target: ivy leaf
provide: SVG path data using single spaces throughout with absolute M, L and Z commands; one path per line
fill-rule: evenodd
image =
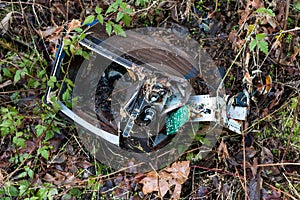
M 13 136 L 13 143 L 16 145 L 24 148 L 25 146 L 25 139 L 21 138 L 15 136 L 14 138 Z
M 38 126 L 37 124 L 35 128 L 36 132 L 36 134 L 39 138 L 47 128 L 45 126 L 38 124 Z
M 28 189 L 30 185 L 29 181 L 25 180 L 21 180 L 23 181 L 20 181 L 20 185 L 18 189 L 19 189 L 19 194 L 24 194 Z
M 19 192 L 17 188 L 10 183 L 8 184 L 7 184 L 3 187 L 7 188 L 4 190 L 7 192 L 5 192 L 7 195 L 15 197 L 18 196 Z
M 37 193 L 37 196 L 41 199 L 47 199 L 48 189 L 49 188 L 40 188 Z
M 7 68 L 3 68 L 2 70 L 4 75 L 5 76 L 9 78 L 13 77 L 12 76 L 12 74 Z
M 64 39 L 64 45 L 70 45 L 72 43 L 70 39 Z
M 89 59 L 90 54 L 88 52 L 84 51 L 83 50 L 82 55 L 85 59 Z
M 50 76 L 50 78 L 47 83 L 49 87 L 54 88 L 54 85 L 57 81 L 55 76 Z
M 101 8 L 98 6 L 96 6 L 95 11 L 98 15 L 102 12 L 102 8 Z
M 109 36 L 111 35 L 112 29 L 112 24 L 111 23 L 107 23 L 106 26 L 106 31 Z
M 30 178 L 33 178 L 34 175 L 34 171 L 32 170 L 27 166 L 24 167 L 24 168 Z
M 94 15 L 91 15 L 87 16 L 83 23 L 83 25 L 86 25 L 91 23 L 94 22 L 95 18 L 95 16 Z
M 45 139 L 43 140 L 48 141 L 50 138 L 51 140 L 54 136 L 54 132 L 52 131 L 47 131 L 45 137 Z
M 62 98 L 65 102 L 66 101 L 69 99 L 70 95 L 70 94 L 69 90 L 67 90 L 63 93 Z
M 258 47 L 263 53 L 268 54 L 268 43 L 265 41 L 258 41 L 257 44 Z
M 17 83 L 21 78 L 22 70 L 17 70 L 15 75 L 14 78 L 14 83 Z
M 108 14 L 116 11 L 118 7 L 119 3 L 118 2 L 114 2 L 116 3 L 111 4 L 107 10 L 105 14 L 107 15 Z
M 103 24 L 104 20 L 104 19 L 103 15 L 99 14 L 97 16 L 98 21 L 102 24 Z
M 47 196 L 49 200 L 52 200 L 54 196 L 58 194 L 58 192 L 57 188 L 49 188 L 49 190 Z
M 122 28 L 122 26 L 118 24 L 114 24 L 114 32 L 118 35 L 125 37 L 126 37 L 126 33 L 125 32 Z
M 130 24 L 131 19 L 129 15 L 127 14 L 126 13 L 123 17 L 123 21 L 126 27 L 127 25 L 127 28 Z
M 252 39 L 249 45 L 250 51 L 253 51 L 256 45 L 256 40 L 254 39 Z
M 47 160 L 49 159 L 49 151 L 43 148 L 39 148 L 38 150 L 38 154 L 39 154 L 44 158 Z
M 124 12 L 128 14 L 133 14 L 135 12 L 130 8 L 126 8 L 128 7 L 124 8 Z
M 123 18 L 124 14 L 123 12 L 118 12 L 116 19 L 116 22 L 118 22 Z
M 21 173 L 17 176 L 19 179 L 23 178 L 27 176 L 27 172 L 23 172 Z

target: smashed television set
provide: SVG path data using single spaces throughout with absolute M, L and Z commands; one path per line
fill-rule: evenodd
M 176 25 L 168 28 L 148 28 L 126 31 L 126 37 L 115 36 L 107 38 L 102 26 L 98 24 L 90 28 L 88 36 L 79 42 L 80 48 L 89 53 L 89 58 L 85 59 L 81 56 L 71 55 L 66 52 L 63 41 L 58 51 L 51 75 L 59 83 L 47 89 L 45 100 L 48 105 L 59 104 L 61 112 L 75 123 L 82 142 L 89 151 L 100 161 L 117 169 L 128 167 L 133 173 L 138 169 L 144 171 L 163 167 L 174 161 L 187 149 L 201 129 L 199 125 L 207 123 L 214 139 L 220 134 L 223 126 L 237 133 L 241 133 L 241 122 L 247 117 L 247 107 L 249 99 L 246 91 L 227 100 L 222 88 L 222 78 L 217 68 L 207 53 L 199 48 L 198 43 L 185 36 L 181 35 Z

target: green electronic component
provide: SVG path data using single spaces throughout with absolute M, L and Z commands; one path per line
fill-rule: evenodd
M 175 111 L 171 112 L 168 116 L 166 120 L 166 127 L 167 135 L 173 134 L 177 132 L 189 119 L 190 115 L 189 107 L 190 106 L 186 105 L 180 108 Z

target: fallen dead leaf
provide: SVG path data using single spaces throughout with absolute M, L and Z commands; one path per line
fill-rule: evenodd
M 291 56 L 291 61 L 296 61 L 296 57 L 299 53 L 299 48 L 296 44 L 294 47 L 294 52 Z
M 10 21 L 12 17 L 13 12 L 12 11 L 8 13 L 7 13 L 5 17 L 1 20 L 0 26 L 1 30 L 1 34 L 2 32 L 3 34 L 7 32 L 9 27 Z
M 41 30 L 37 30 L 37 33 L 41 36 L 39 37 L 45 38 L 53 34 L 54 32 L 57 28 L 55 27 L 48 27 L 47 29 L 43 31 Z
M 79 20 L 73 19 L 68 26 L 68 27 L 67 33 L 69 33 L 75 29 L 76 28 L 82 27 L 81 26 L 81 22 Z
M 47 172 L 43 178 L 43 180 L 50 183 L 54 183 L 55 181 L 55 177 L 54 177 L 50 174 L 48 173 Z
M 94 165 L 89 162 L 85 160 L 84 161 L 78 162 L 77 165 L 81 168 L 86 169 Z
M 52 175 L 48 173 L 47 172 L 43 178 L 44 181 L 52 183 L 56 185 L 65 185 L 63 186 L 69 185 L 73 185 L 75 183 L 76 179 L 76 178 L 72 173 L 68 172 L 63 172 L 58 170 L 54 170 L 53 173 L 55 175 Z
M 253 177 L 250 182 L 249 184 L 248 193 L 249 199 L 254 200 L 260 200 L 262 184 L 262 179 L 260 175 L 261 174 L 257 174 L 257 176 Z
M 218 151 L 218 155 L 221 160 L 224 159 L 226 159 L 230 157 L 228 151 L 226 143 L 225 144 L 223 140 L 222 140 L 219 146 Z
M 57 44 L 58 44 L 59 39 L 61 39 L 61 34 L 60 34 L 64 29 L 64 27 L 62 26 L 58 27 L 57 27 L 51 35 L 47 37 L 47 41 Z
M 144 194 L 146 194 L 150 193 L 154 191 L 158 191 L 158 174 L 154 171 L 152 171 L 146 174 L 148 175 L 139 182 L 139 183 L 143 184 L 143 186 L 142 190 Z
M 245 82 L 246 80 L 247 84 L 249 84 L 251 87 L 252 85 L 252 83 L 253 77 L 251 77 L 249 72 L 246 72 L 244 78 L 243 77 L 243 82 Z
M 252 6 L 257 9 L 261 7 L 263 7 L 263 5 L 261 1 L 262 0 L 257 0 L 249 1 L 249 0 L 246 2 Z
M 74 183 L 75 179 L 76 179 L 74 175 L 72 174 L 71 176 L 67 176 L 67 178 L 63 181 L 63 185 L 74 185 Z
M 160 197 L 163 198 L 169 190 L 172 195 L 171 199 L 179 199 L 182 187 L 182 184 L 188 179 L 189 171 L 190 173 L 189 161 L 184 161 L 182 162 L 177 162 L 172 164 L 171 167 L 168 167 L 164 169 L 158 173 L 156 171 L 152 171 L 146 174 L 146 177 L 143 178 L 138 182 L 144 185 L 143 186 L 142 190 L 144 194 L 146 194 L 157 191 Z M 170 190 L 172 186 L 175 186 L 173 191 Z

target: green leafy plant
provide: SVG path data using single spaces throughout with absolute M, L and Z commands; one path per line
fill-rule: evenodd
M 268 54 L 268 43 L 263 39 L 267 36 L 264 34 L 257 34 L 256 33 L 255 38 L 252 39 L 249 45 L 250 51 L 253 51 L 255 47 L 258 47 L 259 50 L 266 54 Z
M 272 17 L 276 16 L 275 15 L 275 14 L 272 10 L 267 8 L 261 7 L 262 8 L 258 8 L 256 11 L 256 13 L 260 13 L 264 15 L 268 15 Z

